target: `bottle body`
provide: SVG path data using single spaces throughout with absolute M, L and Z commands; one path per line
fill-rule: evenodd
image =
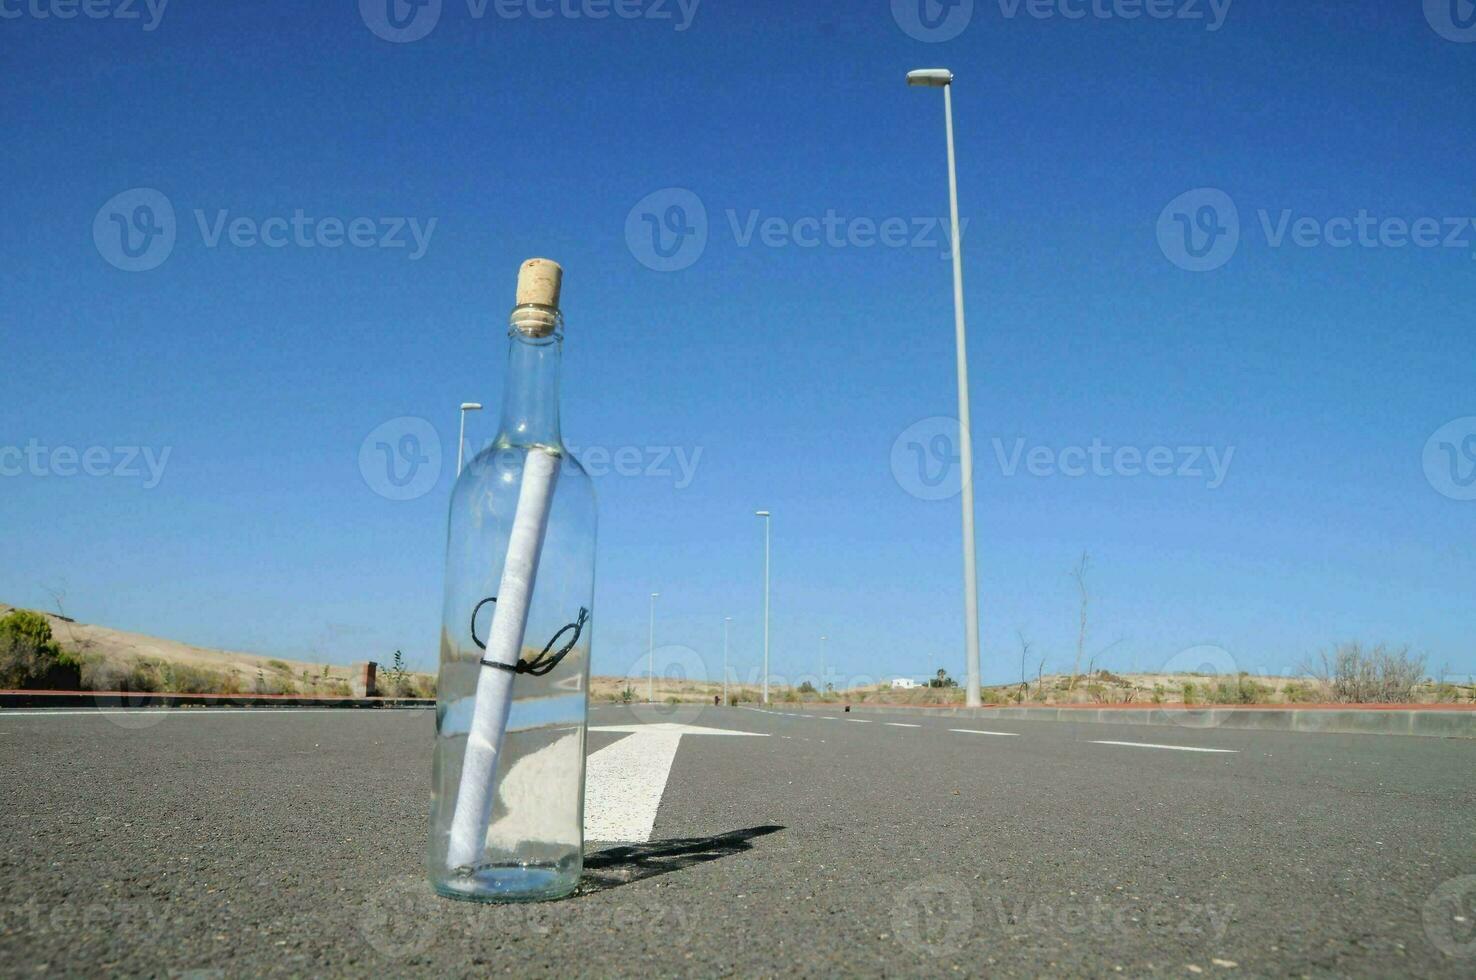
M 456 481 L 451 498 L 439 671 L 428 872 L 436 891 L 454 898 L 488 901 L 529 901 L 562 897 L 575 891 L 582 871 L 584 774 L 591 639 L 596 518 L 593 488 L 587 475 L 558 440 L 557 423 L 534 417 L 550 402 L 547 391 L 530 401 L 528 391 L 542 386 L 511 375 L 528 369 L 527 358 L 557 357 L 557 351 L 521 351 L 527 340 L 515 338 L 509 372 L 510 401 L 498 441 L 472 458 Z M 494 617 L 511 615 L 512 578 L 520 550 L 525 551 L 528 500 L 541 489 L 551 490 L 533 577 L 529 578 L 518 672 L 485 664 L 498 647 Z M 488 721 L 489 686 L 508 694 L 499 704 L 506 717 Z M 487 732 L 494 731 L 495 757 L 488 761 Z

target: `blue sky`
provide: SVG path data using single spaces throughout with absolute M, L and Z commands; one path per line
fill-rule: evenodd
M 933 476 L 947 481 L 956 407 L 941 94 L 904 87 L 908 68 L 953 68 L 969 323 L 986 682 L 1019 676 L 1018 630 L 1050 668 L 1069 666 L 1076 637 L 1075 560 L 1091 553 L 1090 651 L 1116 669 L 1159 669 L 1185 650 L 1213 644 L 1242 669 L 1283 669 L 1340 639 L 1407 643 L 1458 674 L 1473 671 L 1476 253 L 1469 103 L 1476 53 L 1464 3 L 1068 0 L 910 5 L 656 0 L 399 4 L 399 34 L 378 2 L 129 5 L 97 0 L 90 18 L 47 0 L 0 0 L 7 71 L 0 313 L 8 371 L 0 406 L 0 602 L 47 606 L 56 587 L 76 618 L 216 646 L 347 662 L 403 649 L 417 667 L 433 666 L 459 401 L 499 402 L 506 318 L 517 263 L 540 254 L 566 266 L 565 436 L 579 450 L 634 448 L 596 480 L 601 515 L 594 669 L 619 674 L 645 653 L 648 592 L 659 591 L 657 643 L 690 647 L 716 671 L 725 615 L 739 673 L 755 670 L 761 645 L 762 528 L 754 508 L 774 510 L 774 671 L 791 676 L 817 669 L 822 633 L 832 666 L 850 676 L 963 670 L 958 497 L 931 500 Z M 412 500 L 389 499 L 359 452 L 372 432 L 401 433 L 423 418 L 440 439 Z M 492 437 L 492 411 L 470 420 L 472 442 Z

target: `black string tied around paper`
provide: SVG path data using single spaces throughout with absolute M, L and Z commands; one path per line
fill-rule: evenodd
M 560 628 L 540 653 L 530 661 L 519 660 L 515 665 L 509 665 L 482 658 L 481 665 L 517 673 L 540 677 L 545 676 L 557 667 L 560 662 L 576 645 L 588 620 L 588 610 L 581 606 L 575 621 Z M 471 636 L 476 646 L 485 651 L 487 646 L 476 634 L 476 617 L 482 607 L 489 603 L 496 603 L 496 597 L 489 597 L 476 604 L 471 619 Z M 572 630 L 572 635 L 557 652 L 550 653 L 561 638 Z

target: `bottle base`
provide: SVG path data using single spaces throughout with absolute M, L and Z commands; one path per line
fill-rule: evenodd
M 470 875 L 445 878 L 432 877 L 431 885 L 438 894 L 454 900 L 488 903 L 534 902 L 555 900 L 571 896 L 578 888 L 582 862 L 576 861 L 545 864 L 528 864 L 486 865 Z

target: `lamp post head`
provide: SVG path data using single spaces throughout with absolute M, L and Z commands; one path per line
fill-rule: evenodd
M 654 599 L 660 596 L 660 592 L 652 592 L 650 595 L 651 598 Z
M 760 510 L 755 512 L 755 516 L 759 517 L 768 518 L 771 516 L 770 512 L 766 510 Z
M 469 402 L 465 402 L 460 405 L 461 412 L 482 410 L 483 406 L 481 403 Z
M 907 76 L 907 82 L 909 86 L 922 87 L 943 87 L 949 85 L 953 80 L 953 74 L 949 69 L 939 68 L 935 69 L 920 69 L 909 72 Z

